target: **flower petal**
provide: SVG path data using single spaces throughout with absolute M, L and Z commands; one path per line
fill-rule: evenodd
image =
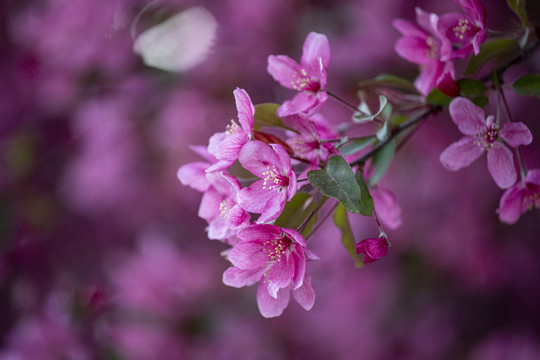
M 273 240 L 279 237 L 281 233 L 281 229 L 279 226 L 267 224 L 255 224 L 241 230 L 237 233 L 237 237 L 244 241 L 252 242 L 256 242 L 261 244 L 268 240 Z
M 238 155 L 238 159 L 244 168 L 253 174 L 261 178 L 265 177 L 264 173 L 268 171 L 269 167 L 276 166 L 280 169 L 278 156 L 273 148 L 262 142 L 257 140 L 253 140 L 245 144 L 240 151 Z
M 466 135 L 473 136 L 477 134 L 486 127 L 485 116 L 483 109 L 473 103 L 468 98 L 459 97 L 450 102 L 449 111 L 452 119 L 462 133 Z
M 513 160 L 513 156 L 511 150 L 504 145 L 499 143 L 489 150 L 487 156 L 487 161 L 488 169 L 494 180 L 498 186 L 504 189 L 513 185 L 517 179 L 517 174 Z
M 278 192 L 280 191 L 267 191 L 269 194 L 267 201 L 263 210 L 260 216 L 257 220 L 257 223 L 264 223 L 272 221 L 278 218 L 281 213 L 282 213 L 284 208 L 287 201 L 286 192 L 284 191 Z
M 523 189 L 516 185 L 506 190 L 501 198 L 499 206 L 497 210 L 499 217 L 500 221 L 509 224 L 514 224 L 518 220 L 521 215 L 523 211 L 522 207 L 523 205 L 524 195 Z
M 306 67 L 322 66 L 326 69 L 328 67 L 330 60 L 330 48 L 329 43 L 325 35 L 314 32 L 310 32 L 307 37 L 303 45 L 303 52 L 301 60 L 302 65 Z
M 475 144 L 473 137 L 466 136 L 451 145 L 440 154 L 440 160 L 444 167 L 449 170 L 454 171 L 458 170 L 469 165 L 483 153 L 483 149 Z
M 311 283 L 311 279 L 309 276 L 305 276 L 301 287 L 293 290 L 292 293 L 294 298 L 298 303 L 298 304 L 306 310 L 310 310 L 313 306 L 315 301 L 315 293 L 312 287 Z
M 238 88 L 233 91 L 235 97 L 237 112 L 238 110 L 238 119 L 243 130 L 250 136 L 253 131 L 255 110 L 254 106 L 251 101 L 249 96 L 245 90 Z
M 266 278 L 268 282 L 267 287 L 268 292 L 272 297 L 276 298 L 279 290 L 288 287 L 292 282 L 294 276 L 295 270 L 295 263 L 293 257 L 289 255 L 281 258 L 281 261 L 275 260 L 270 268 L 267 272 Z
M 219 215 L 220 211 L 219 210 L 219 204 L 224 200 L 225 196 L 214 189 L 211 187 L 203 194 L 199 208 L 198 215 L 199 217 L 208 221 L 209 222 L 215 217 Z
M 267 190 L 264 184 L 263 180 L 257 181 L 247 188 L 242 188 L 238 194 L 238 204 L 244 209 L 249 212 L 261 214 L 265 209 L 269 200 L 274 194 L 274 192 Z
M 524 123 L 520 122 L 508 122 L 502 124 L 499 132 L 499 136 L 504 139 L 507 144 L 512 147 L 516 147 L 522 145 L 529 145 L 532 141 L 532 135 L 529 129 Z
M 274 80 L 281 84 L 283 87 L 291 89 L 296 89 L 296 81 L 298 77 L 301 72 L 302 68 L 296 61 L 287 56 L 283 55 L 270 55 L 268 58 L 267 72 L 274 78 Z
M 394 229 L 401 225 L 402 221 L 401 214 L 401 208 L 397 202 L 395 195 L 391 192 L 385 189 L 376 186 L 370 189 L 370 191 L 374 201 L 374 205 L 377 215 L 384 224 L 390 228 Z
M 260 282 L 258 287 L 257 294 L 257 302 L 259 310 L 262 316 L 266 318 L 270 318 L 280 316 L 284 310 L 287 306 L 290 300 L 290 288 L 285 289 L 281 289 L 278 293 L 276 298 L 270 296 L 268 292 L 264 283 Z
M 397 30 L 404 36 L 408 37 L 412 37 L 427 38 L 428 34 L 423 30 L 415 24 L 409 21 L 402 19 L 397 18 L 392 23 L 393 27 Z
M 245 270 L 235 267 L 229 267 L 223 274 L 222 280 L 225 285 L 238 288 L 245 286 L 249 286 L 255 283 L 261 279 L 263 275 L 264 269 Z
M 245 270 L 249 270 L 263 267 L 268 260 L 267 254 L 263 251 L 263 247 L 259 244 L 255 242 L 240 241 L 232 248 L 229 254 L 229 261 L 237 267 Z
M 206 169 L 211 165 L 206 162 L 193 162 L 184 165 L 180 167 L 177 173 L 177 177 L 183 185 L 187 185 L 198 191 L 203 192 L 207 190 L 209 185 L 206 176 Z

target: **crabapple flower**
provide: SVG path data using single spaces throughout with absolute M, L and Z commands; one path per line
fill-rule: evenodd
M 394 19 L 393 24 L 394 28 L 400 32 L 402 36 L 396 43 L 395 50 L 400 56 L 407 60 L 420 66 L 420 73 L 415 82 L 416 88 L 425 96 L 442 82 L 446 84 L 455 77 L 454 63 L 450 61 L 442 61 L 441 59 L 447 57 L 442 52 L 443 37 L 437 30 L 439 18 L 436 14 L 423 12 L 420 8 L 416 8 L 416 17 L 418 25 L 414 24 L 402 19 Z
M 297 131 L 288 139 L 288 143 L 296 156 L 309 161 L 311 166 L 308 170 L 318 169 L 320 161 L 325 163 L 330 156 L 340 152 L 331 144 L 322 141 L 321 130 L 326 136 L 330 131 L 324 127 L 324 123 L 319 125 L 315 120 L 315 117 L 312 118 L 305 114 L 300 113 L 284 117 L 283 120 L 284 124 Z M 338 133 L 329 137 L 334 139 L 339 137 Z M 318 121 L 324 121 L 319 119 Z
M 356 246 L 356 254 L 365 254 L 364 261 L 365 264 L 373 262 L 381 258 L 387 254 L 390 244 L 387 239 L 385 234 L 381 234 L 379 238 L 370 238 L 360 241 Z
M 309 250 L 305 241 L 301 234 L 294 230 L 268 224 L 255 224 L 240 230 L 237 234 L 239 241 L 229 252 L 228 257 L 233 266 L 226 270 L 223 275 L 224 284 L 237 288 L 251 285 L 261 280 L 257 294 L 257 301 L 261 314 L 266 317 L 279 316 L 288 304 L 291 292 L 300 305 L 308 310 L 313 306 L 315 296 L 309 279 L 306 275 L 306 261 L 311 260 L 318 260 L 317 256 Z
M 504 123 L 500 126 L 494 122 L 494 118 L 491 114 L 486 120 L 484 110 L 467 99 L 459 97 L 450 102 L 449 111 L 452 119 L 459 129 L 465 136 L 460 140 L 450 145 L 440 156 L 440 161 L 448 170 L 455 171 L 469 165 L 483 153 L 487 151 L 487 163 L 489 172 L 498 186 L 504 189 L 509 187 L 515 183 L 517 175 L 513 160 L 513 155 L 508 146 L 513 147 L 530 144 L 532 140 L 532 135 L 526 125 L 520 122 Z
M 325 89 L 327 82 L 327 70 L 330 59 L 330 49 L 328 41 L 325 35 L 313 32 L 308 34 L 303 46 L 303 52 L 300 64 L 286 55 L 269 55 L 268 60 L 267 72 L 279 83 L 286 88 L 295 90 L 300 92 L 291 100 L 285 101 L 277 112 L 280 117 L 302 112 L 310 114 L 315 113 L 327 99 L 327 95 Z
M 228 168 L 237 160 L 238 154 L 243 145 L 253 138 L 253 132 L 255 108 L 251 101 L 249 96 L 245 90 L 238 88 L 233 91 L 235 99 L 238 116 L 239 125 L 233 119 L 227 127 L 226 131 L 213 135 L 210 139 L 209 152 L 215 155 L 218 161 L 205 171 L 210 172 L 222 170 Z
M 446 37 L 443 45 L 444 51 L 443 60 L 450 60 L 458 58 L 463 58 L 473 51 L 475 55 L 478 55 L 480 46 L 485 40 L 487 36 L 486 30 L 485 13 L 485 9 L 479 0 L 456 0 L 466 14 L 454 12 L 439 16 L 438 31 Z
M 216 172 L 212 173 L 207 173 L 207 178 L 210 185 L 203 195 L 199 210 L 199 216 L 207 221 L 209 225 L 207 229 L 209 239 L 221 240 L 225 240 L 235 235 L 239 229 L 249 225 L 250 221 L 250 215 L 242 208 L 238 204 L 237 195 L 240 190 L 240 184 L 238 180 L 232 176 L 221 172 Z
M 210 185 L 206 176 L 206 170 L 213 164 L 217 162 L 217 160 L 213 155 L 209 153 L 206 147 L 202 146 L 190 146 L 191 150 L 195 152 L 208 161 L 199 161 L 186 164 L 180 167 L 177 173 L 177 177 L 183 185 L 186 185 L 200 192 L 206 191 Z
M 510 188 L 506 190 L 501 198 L 498 212 L 500 220 L 505 223 L 510 224 L 516 223 L 521 215 L 534 207 L 540 209 L 540 169 L 535 169 L 533 170 L 529 170 L 526 177 Z
M 287 152 L 281 145 L 275 144 L 268 145 L 260 141 L 255 140 L 246 143 L 237 157 L 244 168 L 261 179 L 256 181 L 247 188 L 242 188 L 238 194 L 238 202 L 241 207 L 249 212 L 261 214 L 256 223 L 264 223 L 274 220 L 280 215 L 283 210 L 287 200 L 291 200 L 296 192 L 296 176 L 291 166 L 291 159 Z

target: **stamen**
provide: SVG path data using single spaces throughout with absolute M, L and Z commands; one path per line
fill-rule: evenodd
M 226 200 L 223 200 L 220 204 L 219 208 L 220 212 L 220 216 L 227 220 L 229 215 L 229 211 L 230 209 L 226 202 Z
M 262 250 L 266 253 L 269 261 L 276 261 L 280 262 L 285 255 L 284 254 L 291 245 L 292 241 L 287 237 L 280 237 L 280 238 L 268 240 L 264 242 Z
M 237 133 L 241 130 L 240 126 L 233 120 L 231 118 L 231 122 L 226 128 L 226 135 L 231 135 Z
M 283 174 L 278 171 L 275 165 L 267 166 L 267 171 L 263 172 L 264 179 L 263 180 L 263 189 L 273 190 L 277 187 L 279 191 L 283 187 L 289 185 L 289 180 L 287 176 Z

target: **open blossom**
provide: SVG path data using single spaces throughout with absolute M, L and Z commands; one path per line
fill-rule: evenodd
M 199 210 L 199 216 L 204 219 L 209 223 L 207 230 L 209 239 L 226 240 L 235 235 L 239 228 L 247 226 L 250 222 L 250 215 L 242 208 L 238 204 L 237 195 L 240 190 L 240 184 L 238 180 L 232 176 L 222 172 L 207 173 L 209 185 L 202 198 Z
M 478 55 L 480 46 L 485 40 L 487 36 L 486 30 L 485 13 L 485 9 L 479 0 L 455 0 L 465 12 L 465 14 L 455 12 L 444 14 L 439 17 L 438 28 L 439 32 L 444 35 L 445 39 L 443 46 L 445 48 L 443 60 L 448 60 L 465 57 L 470 53 L 474 51 L 474 55 Z
M 177 177 L 183 185 L 186 185 L 200 192 L 206 191 L 210 185 L 206 176 L 206 170 L 213 164 L 217 162 L 217 160 L 213 155 L 209 153 L 206 147 L 202 146 L 190 146 L 190 149 L 208 161 L 198 161 L 186 164 L 180 167 L 177 173 Z
M 243 167 L 261 179 L 256 181 L 247 188 L 243 188 L 238 194 L 238 198 L 240 206 L 249 212 L 261 214 L 257 221 L 259 223 L 269 222 L 276 219 L 280 215 L 284 208 L 287 200 L 291 200 L 296 192 L 296 176 L 291 166 L 291 159 L 287 152 L 281 145 L 275 144 L 268 145 L 260 141 L 254 140 L 246 144 L 241 150 L 238 156 L 239 160 Z
M 214 135 L 210 138 L 209 151 L 217 158 L 218 162 L 207 169 L 207 172 L 222 170 L 228 168 L 237 160 L 238 154 L 243 145 L 253 138 L 253 132 L 255 108 L 245 90 L 237 88 L 234 93 L 238 115 L 239 126 L 233 119 L 227 127 L 226 131 Z
M 269 55 L 268 60 L 267 72 L 279 83 L 286 88 L 300 91 L 292 100 L 285 101 L 278 111 L 278 116 L 285 116 L 302 112 L 310 114 L 316 112 L 327 99 L 327 95 L 325 89 L 327 82 L 327 70 L 330 59 L 330 49 L 328 41 L 325 35 L 313 32 L 308 34 L 303 46 L 303 52 L 300 64 L 286 55 Z
M 540 209 L 540 169 L 528 170 L 526 177 L 510 188 L 506 190 L 501 199 L 498 211 L 499 219 L 503 222 L 510 224 L 517 222 L 520 216 L 527 211 L 531 210 L 535 207 Z
M 477 106 L 465 98 L 456 98 L 451 103 L 449 109 L 452 119 L 459 129 L 465 136 L 460 140 L 450 145 L 440 156 L 441 163 L 449 170 L 455 171 L 470 164 L 487 151 L 487 159 L 488 169 L 496 184 L 502 188 L 508 188 L 516 182 L 517 175 L 513 160 L 513 155 L 508 146 L 513 147 L 530 144 L 532 140 L 532 135 L 526 125 L 520 122 L 508 122 L 501 125 L 496 124 L 492 115 L 486 118 L 483 109 Z
M 226 270 L 223 275 L 223 282 L 227 285 L 235 287 L 249 286 L 261 280 L 257 294 L 257 301 L 261 314 L 266 317 L 279 316 L 287 306 L 291 293 L 298 303 L 308 311 L 313 306 L 315 295 L 309 279 L 306 275 L 306 260 L 318 260 L 317 256 L 308 249 L 304 238 L 297 231 L 267 224 L 248 226 L 238 232 L 237 236 L 240 240 L 231 250 L 228 256 L 233 266 Z
M 373 262 L 385 256 L 388 251 L 390 245 L 385 235 L 381 234 L 380 238 L 370 238 L 360 241 L 356 246 L 356 254 L 365 254 L 364 261 L 365 264 Z
M 420 66 L 420 73 L 415 82 L 416 88 L 424 95 L 426 95 L 441 83 L 446 84 L 455 77 L 454 62 L 441 60 L 446 57 L 442 46 L 444 39 L 438 30 L 439 17 L 435 14 L 425 12 L 419 8 L 416 8 L 416 17 L 418 25 L 414 24 L 402 19 L 395 19 L 392 24 L 402 35 L 395 45 L 395 49 L 398 54 L 405 59 Z

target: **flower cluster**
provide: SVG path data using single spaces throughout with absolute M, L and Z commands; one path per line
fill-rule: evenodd
M 486 38 L 485 10 L 479 0 L 456 0 L 462 9 L 463 13 L 454 12 L 441 15 L 426 12 L 416 7 L 416 15 L 417 25 L 402 19 L 395 19 L 393 25 L 402 35 L 396 44 L 395 48 L 398 54 L 407 60 L 420 66 L 420 73 L 415 82 L 416 87 L 423 95 L 427 95 L 431 90 L 437 87 L 443 92 L 449 95 L 456 95 L 455 74 L 454 60 L 463 58 L 471 53 L 478 54 L 480 50 L 480 44 L 484 42 Z

